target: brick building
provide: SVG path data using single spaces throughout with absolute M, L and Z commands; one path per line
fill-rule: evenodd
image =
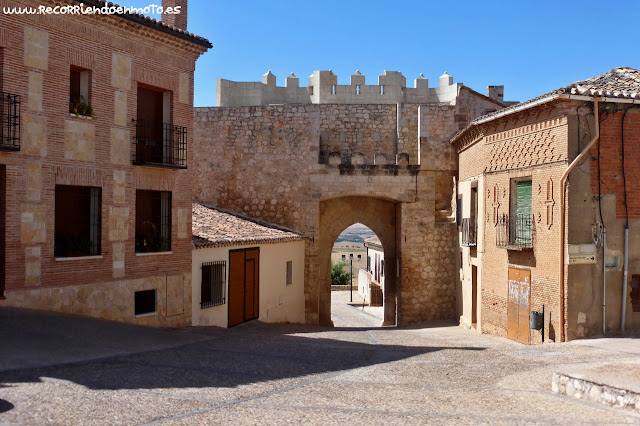
M 150 325 L 186 325 L 191 320 L 191 210 L 193 90 L 194 61 L 212 45 L 206 40 L 186 32 L 186 1 L 171 1 L 164 6 L 182 6 L 181 15 L 163 15 L 163 23 L 135 13 L 113 15 L 99 14 L 0 14 L 0 189 L 0 262 L 0 306 L 18 306 L 52 310 Z M 102 0 L 49 2 L 0 0 L 1 7 L 104 7 L 108 4 Z
M 509 337 L 525 343 L 541 342 L 542 332 L 530 329 L 530 312 L 544 310 L 544 339 L 564 341 L 624 328 L 640 328 L 640 195 L 638 184 L 640 176 L 640 71 L 628 68 L 615 68 L 607 73 L 569 85 L 528 101 L 476 119 L 451 141 L 459 156 L 458 211 L 460 257 L 461 323 L 482 332 Z

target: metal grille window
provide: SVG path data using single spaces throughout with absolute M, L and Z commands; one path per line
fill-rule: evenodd
M 462 218 L 462 247 L 475 247 L 477 243 L 477 227 L 475 217 L 470 218 Z
M 206 262 L 202 264 L 201 297 L 201 307 L 202 309 L 214 306 L 225 304 L 226 263 L 225 261 Z
M 286 266 L 286 283 L 287 285 L 291 285 L 293 283 L 293 279 L 292 274 L 293 273 L 292 268 L 292 261 L 287 261 Z
M 136 217 L 135 250 L 137 253 L 171 251 L 171 192 L 162 191 L 136 190 Z
M 140 315 L 151 314 L 156 313 L 156 289 L 152 289 L 150 290 L 138 291 L 134 293 L 134 313 L 136 316 Z
M 137 165 L 150 165 L 179 168 L 187 168 L 187 128 L 166 123 L 149 121 L 149 120 L 137 119 L 135 126 L 135 157 L 133 163 Z
M 519 215 L 511 216 L 504 213 L 499 219 L 496 228 L 496 246 L 511 249 L 524 249 L 533 247 L 534 235 L 533 217 L 530 215 Z
M 20 106 L 20 96 L 0 91 L 0 149 L 5 150 L 16 151 L 20 150 L 21 117 Z
M 56 185 L 55 190 L 55 217 L 54 240 L 54 257 L 70 257 L 100 255 L 101 251 L 101 188 L 95 187 L 88 187 Z

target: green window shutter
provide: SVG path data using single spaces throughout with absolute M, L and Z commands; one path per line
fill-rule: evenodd
M 520 216 L 522 215 L 531 216 L 532 212 L 532 181 L 521 181 L 517 183 L 517 203 L 516 214 Z

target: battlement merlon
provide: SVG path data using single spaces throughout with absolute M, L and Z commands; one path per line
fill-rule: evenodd
M 453 83 L 453 77 L 446 72 L 438 79 L 438 87 L 429 88 L 429 80 L 422 74 L 414 80 L 414 88 L 406 88 L 406 78 L 398 71 L 385 71 L 378 77 L 378 85 L 365 85 L 366 77 L 358 71 L 351 75 L 350 85 L 337 85 L 337 75 L 330 70 L 314 72 L 309 78 L 309 87 L 300 87 L 299 80 L 293 73 L 285 79 L 285 87 L 277 86 L 276 76 L 269 71 L 263 75 L 262 82 L 238 82 L 217 78 L 216 105 L 221 107 L 242 106 L 253 106 L 277 104 L 352 104 L 443 103 L 455 104 L 462 83 Z M 503 103 L 504 86 L 487 86 L 487 96 L 497 102 Z

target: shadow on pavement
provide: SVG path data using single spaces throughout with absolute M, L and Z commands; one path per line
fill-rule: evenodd
M 384 328 L 328 328 L 291 325 L 271 325 L 254 322 L 241 325 L 228 330 L 190 329 L 187 334 L 197 337 L 198 341 L 183 343 L 176 339 L 173 346 L 139 351 L 135 353 L 108 355 L 108 349 L 101 358 L 88 358 L 81 360 L 71 357 L 66 363 L 61 357 L 56 365 L 14 368 L 0 372 L 0 383 L 7 385 L 12 383 L 39 382 L 44 377 L 68 381 L 94 389 L 133 389 L 233 387 L 261 382 L 342 371 L 392 362 L 431 352 L 450 349 L 476 351 L 484 348 L 432 346 L 377 345 L 373 342 L 347 341 L 354 338 L 363 340 L 362 333 L 367 330 L 392 331 Z M 95 336 L 105 327 L 110 331 L 101 337 L 105 348 L 119 347 L 110 340 L 120 338 L 117 330 L 121 328 L 124 341 L 131 341 L 135 336 L 156 343 L 149 335 L 156 336 L 160 330 L 100 321 L 87 328 L 86 323 L 94 320 L 71 317 L 74 322 L 85 322 L 84 326 L 67 336 L 65 351 L 71 354 L 80 350 L 88 339 L 97 351 L 99 346 Z M 49 325 L 41 323 L 40 332 L 46 335 L 48 327 L 59 325 L 55 321 Z M 324 334 L 341 333 L 345 340 L 325 337 Z M 46 351 L 47 347 L 44 341 L 39 349 L 29 348 L 21 349 Z M 182 330 L 172 330 L 171 337 L 179 338 Z M 163 345 L 167 337 L 166 333 L 159 335 Z M 34 355 L 24 352 L 26 358 Z M 17 328 L 13 333 L 21 333 Z

